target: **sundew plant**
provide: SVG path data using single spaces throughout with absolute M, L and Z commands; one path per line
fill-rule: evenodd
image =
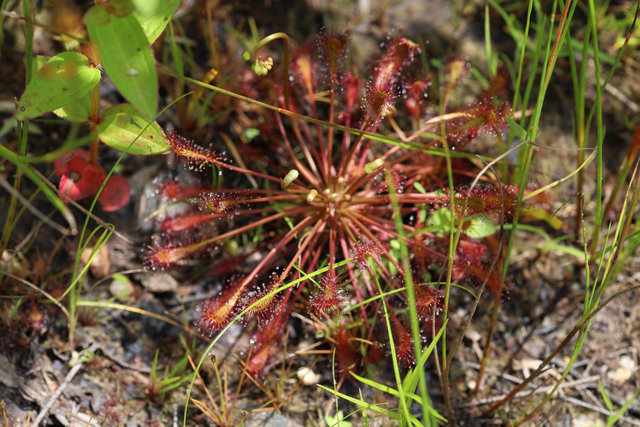
M 513 426 L 535 418 L 569 374 L 583 377 L 564 386 L 600 389 L 607 426 L 619 420 L 640 392 L 629 393 L 630 384 L 603 376 L 586 378 L 588 371 L 614 366 L 584 345 L 596 315 L 618 296 L 639 289 L 628 269 L 640 243 L 638 165 L 640 126 L 616 175 L 605 176 L 623 151 L 603 149 L 607 137 L 623 140 L 636 112 L 623 75 L 636 65 L 625 50 L 633 44 L 640 3 L 633 13 L 626 2 L 486 0 L 484 54 L 462 59 L 453 33 L 448 57 L 432 57 L 435 47 L 402 30 L 385 34 L 365 64 L 347 29 L 325 28 L 301 44 L 280 31 L 263 38 L 255 20 L 233 1 L 97 0 L 83 10 L 65 2 L 3 1 L 0 7 L 2 68 L 6 80 L 24 73 L 24 87 L 5 85 L 4 121 L 0 131 L 0 185 L 3 189 L 0 284 L 0 347 L 19 372 L 36 372 L 49 357 L 77 362 L 68 374 L 108 368 L 116 389 L 99 422 L 128 418 L 130 385 L 120 388 L 116 363 L 82 327 L 126 326 L 111 314 L 122 311 L 154 317 L 180 329 L 181 360 L 170 368 L 176 336 L 148 337 L 160 347 L 149 351 L 152 368 L 138 395 L 162 406 L 190 381 L 185 406 L 193 405 L 215 424 L 239 425 L 256 410 L 297 412 L 294 401 L 306 391 L 325 398 L 303 408 L 333 427 L 369 422 L 372 415 L 402 426 L 455 425 L 460 415 L 498 422 L 517 413 Z M 72 383 L 72 374 L 41 408 L 34 424 L 90 398 L 62 388 Z M 157 210 L 147 216 L 146 231 L 134 230 L 132 207 L 150 172 Z M 122 269 L 126 261 L 109 254 L 112 236 L 139 250 L 146 271 Z M 454 29 L 482 11 L 475 2 L 453 2 Z M 166 269 L 186 281 L 173 293 L 149 286 Z M 166 306 L 185 295 L 184 304 L 160 314 L 140 308 L 151 293 Z M 548 319 L 554 332 L 537 350 L 524 345 Z M 213 351 L 233 325 L 237 334 L 219 366 Z M 372 34 L 385 25 L 353 16 L 347 28 Z M 504 374 L 523 353 L 536 358 L 536 368 L 524 363 L 517 381 Z M 231 382 L 237 382 L 235 397 L 228 393 L 227 356 L 233 356 Z M 617 392 L 634 396 L 623 404 L 606 393 L 613 380 Z M 167 155 L 165 163 L 130 157 Z M 562 124 L 540 122 L 552 110 Z M 127 326 L 127 336 L 143 339 L 139 328 Z M 213 399 L 205 382 L 218 387 L 219 399 Z M 559 103 L 545 102 L 551 86 Z M 195 382 L 201 384 L 209 402 L 200 399 Z M 161 410 L 152 407 L 145 415 L 152 420 Z M 119 341 L 124 335 L 108 333 L 100 336 Z M 141 241 L 127 236 L 153 231 Z M 599 42 L 616 41 L 602 53 Z M 563 371 L 547 368 L 562 359 Z M 547 389 L 548 372 L 559 372 Z M 264 395 L 259 407 L 253 404 L 256 393 Z M 528 387 L 528 397 L 510 402 Z M 505 33 L 491 34 L 497 21 Z M 545 414 L 553 424 L 559 410 Z M 581 355 L 589 364 L 575 364 Z
M 395 356 L 409 368 L 415 362 L 413 337 L 407 318 L 407 301 L 412 299 L 418 321 L 428 325 L 429 334 L 436 331 L 445 293 L 447 262 L 452 261 L 453 279 L 463 287 L 484 284 L 498 294 L 503 290 L 501 275 L 490 270 L 490 253 L 483 239 L 497 231 L 491 221 L 509 219 L 517 208 L 518 189 L 488 180 L 472 188 L 457 183 L 470 182 L 477 172 L 470 156 L 462 153 L 449 164 L 440 147 L 461 152 L 482 135 L 501 144 L 508 104 L 492 96 L 482 97 L 470 105 L 449 106 L 468 74 L 468 63 L 456 57 L 446 62 L 439 76 L 439 105 L 428 102 L 432 78 L 420 65 L 421 46 L 400 35 L 391 36 L 365 78 L 346 68 L 350 39 L 346 33 L 324 29 L 313 42 L 289 52 L 288 37 L 281 33 L 268 37 L 244 56 L 259 77 L 256 90 L 280 112 L 269 112 L 260 136 L 243 149 L 243 166 L 172 131 L 165 134 L 175 156 L 195 170 L 221 175 L 234 186 L 187 186 L 170 179 L 160 189 L 172 200 L 187 200 L 193 212 L 165 219 L 158 224 L 160 234 L 146 250 L 145 265 L 153 270 L 192 265 L 191 259 L 208 258 L 233 242 L 236 255 L 214 255 L 212 273 L 236 273 L 218 294 L 198 307 L 197 329 L 210 337 L 242 312 L 246 325 L 271 325 L 258 330 L 250 373 L 260 373 L 280 341 L 273 338 L 286 323 L 282 318 L 302 306 L 316 322 L 359 322 L 370 353 L 376 353 L 375 343 L 386 340 L 375 331 L 380 323 L 381 296 L 390 294 L 389 328 L 394 338 Z M 367 352 L 354 347 L 337 353 L 341 377 L 365 363 Z M 261 48 L 274 39 L 285 39 L 284 77 L 273 70 L 274 60 L 261 54 Z M 449 233 L 459 226 L 463 232 L 454 254 L 449 255 Z M 327 269 L 317 280 L 304 280 L 280 292 L 286 283 L 290 283 L 321 268 Z M 400 246 L 408 249 L 408 258 L 402 261 Z M 353 261 L 338 269 L 335 264 L 343 260 Z M 255 261 L 249 268 L 245 262 L 256 253 Z M 399 138 L 383 137 L 384 133 L 395 133 Z

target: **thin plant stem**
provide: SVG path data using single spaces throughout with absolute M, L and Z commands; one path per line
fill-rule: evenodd
M 100 120 L 99 115 L 100 89 L 100 83 L 91 90 L 91 111 L 90 115 L 91 129 L 91 141 L 89 163 L 97 166 L 99 158 L 99 152 L 100 142 L 98 138 L 98 133 L 97 128 Z
M 271 41 L 278 39 L 282 39 L 284 42 L 284 50 L 283 65 L 284 73 L 283 77 L 284 99 L 284 105 L 287 110 L 291 110 L 290 106 L 289 87 L 289 69 L 290 47 L 290 40 L 288 35 L 282 32 L 278 32 L 270 35 L 261 40 L 255 47 L 247 52 L 251 55 L 255 55 L 259 58 L 260 49 Z
M 4 13 L 7 7 L 10 0 L 3 0 L 2 4 L 0 6 L 0 28 L 3 28 L 3 24 L 5 16 Z M 0 30 L 0 56 L 1 54 L 1 49 L 3 45 L 4 41 L 4 32 Z M 0 57 L 0 62 L 1 60 L 1 55 Z

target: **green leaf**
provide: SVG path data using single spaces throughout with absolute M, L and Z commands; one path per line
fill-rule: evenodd
M 131 285 L 132 285 L 132 283 L 130 279 L 126 276 L 122 274 L 118 273 L 112 275 L 112 278 L 117 281 L 124 284 Z
M 45 64 L 51 59 L 51 57 L 43 56 L 36 56 L 35 58 L 34 56 L 32 63 L 33 71 L 32 75 L 37 73 L 42 67 Z
M 610 416 L 607 421 L 607 427 L 614 425 L 618 420 L 627 410 L 636 399 L 638 395 L 639 393 L 640 395 L 640 387 L 631 398 L 614 414 L 610 415 Z M 603 386 L 600 383 L 601 387 Z
M 125 14 L 126 11 L 133 12 L 133 7 L 123 0 L 114 0 L 107 4 L 97 4 L 88 11 L 84 18 L 90 38 L 97 46 L 100 60 L 105 70 L 115 85 L 124 97 L 148 118 L 154 118 L 158 103 L 157 95 L 158 85 L 153 56 L 145 35 L 136 18 L 131 14 Z
M 82 123 L 89 121 L 91 112 L 91 93 L 87 93 L 87 94 L 75 101 L 63 107 L 53 110 L 53 113 L 62 118 L 68 121 Z
M 604 400 L 606 405 L 610 412 L 613 412 L 613 405 L 601 381 L 598 381 L 599 386 L 603 400 Z
M 137 19 L 147 39 L 148 44 L 153 44 L 155 40 L 159 37 L 169 23 L 171 18 L 179 6 L 180 0 L 157 0 L 153 1 L 147 0 L 136 0 L 137 9 L 134 13 L 135 18 Z M 146 6 L 152 3 L 156 3 L 155 9 Z M 141 3 L 140 7 L 137 3 Z
M 341 393 L 324 386 L 318 383 L 317 386 L 323 389 L 336 396 L 365 408 L 379 413 L 384 414 L 395 420 L 400 421 L 400 416 L 392 410 L 386 409 L 359 399 L 354 398 L 349 395 Z
M 151 370 L 150 375 L 150 377 L 152 381 L 152 383 L 155 383 L 157 372 L 156 373 L 157 365 L 157 361 L 159 353 L 159 350 L 157 350 L 155 355 Z
M 395 389 L 386 385 L 378 383 L 376 381 L 365 378 L 358 375 L 352 372 L 349 372 L 352 376 L 363 383 L 368 385 L 373 388 L 377 389 L 386 393 L 390 394 L 395 397 L 399 397 L 399 392 Z
M 446 328 L 448 320 L 446 320 L 435 337 L 431 342 L 428 348 L 424 349 L 417 362 L 414 368 L 410 369 L 405 378 L 402 385 L 407 394 L 408 399 L 413 399 L 422 405 L 425 404 L 422 398 L 414 394 L 419 382 L 419 375 L 421 375 L 423 367 L 429 357 L 435 348 Z M 434 408 L 428 405 L 427 410 L 430 414 L 447 424 L 448 420 L 436 412 Z M 417 396 L 417 400 L 413 397 L 413 396 Z
M 327 415 L 325 417 L 325 422 L 328 427 L 351 427 L 352 423 L 349 422 L 344 420 L 345 416 L 342 410 L 339 410 L 336 414 L 335 416 L 331 416 Z
M 181 380 L 181 377 L 174 377 L 170 378 L 164 379 L 160 381 L 160 385 L 163 389 L 164 388 Z
M 38 57 L 34 62 L 34 66 L 37 70 L 18 103 L 18 111 L 16 116 L 20 121 L 36 117 L 76 101 L 91 91 L 100 81 L 100 70 L 88 66 L 88 59 L 82 54 L 75 52 L 64 52 L 49 59 L 45 62 L 43 57 Z
M 464 233 L 468 236 L 472 238 L 484 238 L 495 234 L 498 230 L 500 228 L 490 222 L 481 220 L 473 219 L 471 224 Z
M 522 141 L 524 141 L 528 140 L 528 136 L 526 130 L 521 127 L 512 117 L 506 115 L 506 119 L 512 129 L 517 137 Z
M 435 232 L 439 236 L 443 236 L 448 233 L 451 227 L 451 223 L 450 212 L 447 208 L 442 208 L 433 212 L 427 219 L 426 225 L 430 230 Z
M 91 111 L 90 109 L 91 93 L 89 92 L 77 100 L 63 107 L 53 110 L 53 113 L 68 121 L 83 123 L 89 120 Z M 37 75 L 38 71 L 46 64 L 50 57 L 42 56 L 33 57 L 32 66 L 33 64 L 33 71 L 32 75 Z
M 106 110 L 98 127 L 98 137 L 106 144 L 120 151 L 126 151 L 131 154 L 138 155 L 164 154 L 170 151 L 170 146 L 166 140 L 165 135 L 161 128 L 155 121 L 140 135 L 140 134 L 150 121 L 145 117 L 130 104 L 119 104 L 113 106 Z M 140 136 L 136 142 L 127 149 L 129 145 L 139 134 Z
M 138 11 L 146 15 L 153 14 L 157 9 L 159 1 L 157 0 L 132 0 L 132 3 L 136 9 Z

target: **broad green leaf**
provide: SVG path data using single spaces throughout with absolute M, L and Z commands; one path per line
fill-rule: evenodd
M 63 107 L 53 110 L 53 113 L 64 119 L 69 121 L 82 123 L 88 121 L 90 116 L 90 107 L 91 93 L 89 92 L 77 100 Z M 33 76 L 46 64 L 50 57 L 42 56 L 33 57 L 32 65 L 33 64 Z
M 51 57 L 43 56 L 37 56 L 33 58 L 32 64 L 33 68 L 33 73 L 31 74 L 36 74 L 42 67 L 45 64 L 51 59 Z
M 18 103 L 18 111 L 16 116 L 20 121 L 36 117 L 69 104 L 79 99 L 91 91 L 100 81 L 100 70 L 88 66 L 88 59 L 82 54 L 75 52 L 64 52 L 53 57 L 44 62 L 43 57 L 39 57 L 33 62 L 37 70 Z
M 127 10 L 132 11 L 133 7 L 127 8 L 125 0 L 114 0 L 107 4 L 97 4 L 88 11 L 84 18 L 90 38 L 97 48 L 100 60 L 105 70 L 122 95 L 134 106 L 148 118 L 154 118 L 158 102 L 157 96 L 158 86 L 153 56 L 144 33 L 133 14 L 122 15 Z
M 180 0 L 157 0 L 153 1 L 147 0 L 139 0 L 134 3 L 142 3 L 133 14 L 140 24 L 147 39 L 148 44 L 153 44 L 169 23 L 171 18 L 176 11 L 180 4 Z M 156 3 L 155 9 L 150 7 L 150 3 Z
M 112 17 L 121 18 L 132 14 L 135 9 L 132 3 L 126 0 L 125 0 L 113 0 L 115 1 L 110 1 L 108 5 L 102 4 L 99 5 L 105 7 L 92 7 L 87 13 L 84 18 L 85 24 L 88 26 L 99 26 L 108 24 L 111 20 Z
M 164 154 L 170 151 L 170 146 L 166 140 L 165 135 L 160 126 L 154 121 L 144 132 L 130 148 L 129 146 L 134 139 L 142 132 L 150 121 L 140 113 L 131 104 L 119 104 L 113 106 L 106 110 L 98 127 L 98 136 L 104 143 L 120 151 L 126 151 L 131 154 L 138 155 Z
M 87 94 L 75 101 L 63 107 L 53 110 L 53 113 L 62 118 L 68 121 L 83 123 L 89 120 L 91 112 L 91 93 L 87 93 Z
M 156 11 L 158 6 L 159 0 L 130 0 L 136 9 L 138 11 L 146 15 L 152 14 Z

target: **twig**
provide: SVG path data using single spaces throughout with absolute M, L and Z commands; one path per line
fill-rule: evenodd
M 50 399 L 42 408 L 40 412 L 37 416 L 34 423 L 36 427 L 41 423 L 53 405 L 61 395 L 65 389 L 83 366 L 85 362 L 80 360 L 69 371 L 61 385 L 57 389 Z M 98 349 L 98 345 L 94 343 L 85 351 L 90 352 L 94 352 Z
M 77 234 L 77 229 L 73 230 L 62 226 L 57 223 L 44 214 L 34 206 L 23 196 L 10 185 L 6 180 L 3 175 L 0 175 L 0 186 L 10 193 L 20 201 L 26 208 L 43 222 L 56 230 L 60 233 L 66 235 L 73 235 Z
M 110 360 L 115 363 L 124 368 L 142 373 L 147 374 L 151 373 L 152 369 L 148 366 L 138 367 L 123 361 L 106 351 L 104 347 L 99 347 L 100 350 L 102 350 L 102 354 Z
M 565 382 L 561 384 L 560 388 L 564 388 L 568 387 L 596 381 L 602 378 L 600 375 L 595 375 L 588 377 L 582 378 L 572 381 Z M 511 375 L 502 373 L 491 369 L 486 369 L 487 373 L 497 376 L 509 381 L 517 384 L 521 384 L 524 380 Z M 465 362 L 465 366 L 475 369 L 479 369 L 480 365 L 476 363 L 470 362 Z M 552 386 L 546 386 L 537 389 L 536 393 L 544 392 L 550 389 Z M 530 388 L 536 388 L 532 385 L 529 385 Z
M 557 397 L 575 405 L 590 409 L 590 410 L 609 416 L 614 415 L 614 413 L 600 408 L 577 399 L 562 395 L 558 395 Z M 640 426 L 640 422 L 635 419 L 622 416 L 618 419 L 635 426 Z
M 484 412 L 479 416 L 482 418 L 486 417 L 509 400 L 512 397 L 518 393 L 523 388 L 536 378 L 550 361 L 559 353 L 584 326 L 588 322 L 592 319 L 605 307 L 612 301 L 621 295 L 625 293 L 640 289 L 640 286 L 634 286 L 620 291 L 616 293 L 594 309 L 591 313 L 580 321 L 565 338 L 540 365 L 537 369 L 520 384 L 516 387 L 500 401 Z
M 178 427 L 178 411 L 179 405 L 176 403 L 174 403 L 173 406 L 173 427 Z
M 518 384 L 522 383 L 523 380 L 512 375 L 499 372 L 489 368 L 486 368 L 485 371 L 489 374 L 499 377 L 511 382 Z M 480 369 L 480 364 L 472 362 L 465 362 L 464 364 L 465 366 L 476 370 Z
M 507 395 L 497 396 L 455 406 L 455 409 L 485 405 L 499 401 Z M 563 383 L 559 387 L 559 389 L 567 388 L 571 387 L 595 382 L 600 379 L 600 376 L 594 376 L 586 378 Z M 517 392 L 513 397 L 524 397 L 535 394 L 545 393 L 553 389 L 554 386 L 545 386 L 532 391 L 529 390 Z M 488 369 L 484 371 L 489 374 L 494 374 L 498 376 L 502 376 L 504 375 Z M 509 375 L 507 376 L 512 378 L 504 378 L 511 381 L 512 379 L 523 381 Z M 534 388 L 530 384 L 529 387 Z
M 640 107 L 628 97 L 620 90 L 616 87 L 609 83 L 605 88 L 606 93 L 607 92 L 619 100 L 627 108 L 636 114 L 640 113 Z M 601 84 L 605 84 L 605 79 L 601 77 Z

